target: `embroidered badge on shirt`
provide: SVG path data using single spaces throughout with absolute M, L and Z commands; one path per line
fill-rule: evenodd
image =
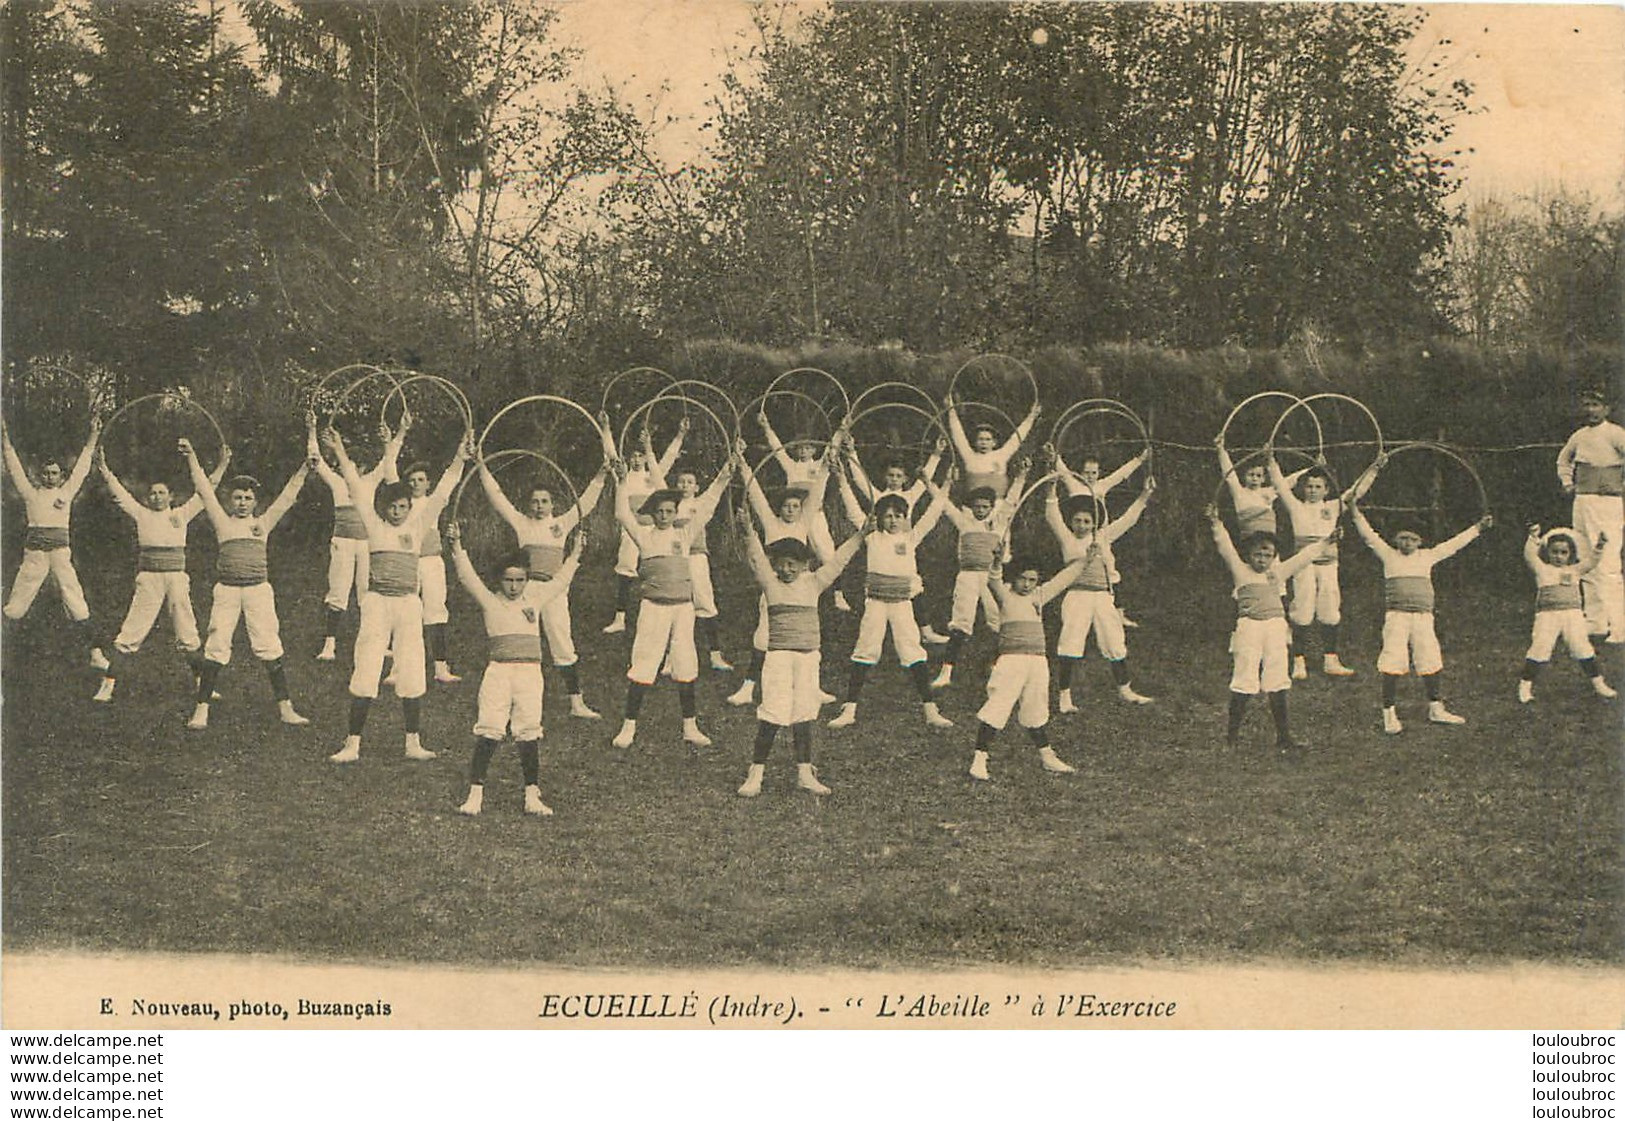
M 251 532 L 253 536 L 258 537 L 263 535 L 263 531 L 262 526 L 256 522 L 251 525 Z
M 522 609 L 522 613 L 527 622 L 532 623 L 536 622 L 536 613 L 534 608 L 530 607 L 526 607 Z
M 169 522 L 171 526 L 177 528 L 181 527 L 183 523 L 178 514 L 171 514 L 169 518 Z
M 906 555 L 907 547 L 905 543 L 899 543 L 894 546 L 895 555 L 902 556 Z
M 410 549 L 413 543 L 410 533 L 403 533 L 399 535 L 399 544 L 406 549 Z
M 66 503 L 64 499 L 58 496 L 53 502 L 53 508 L 58 509 L 62 509 L 65 507 Z
M 557 523 L 551 526 L 550 533 L 556 538 L 561 537 L 563 533 L 562 529 Z

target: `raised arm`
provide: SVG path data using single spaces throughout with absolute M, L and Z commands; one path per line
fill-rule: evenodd
M 830 472 L 826 470 L 811 478 L 807 485 L 808 494 L 801 511 L 801 521 L 810 525 L 824 512 L 825 502 Z
M 1094 489 L 1096 494 L 1103 497 L 1113 489 L 1125 481 L 1149 460 L 1151 453 L 1149 447 L 1127 461 L 1117 469 L 1097 482 Z
M 947 427 L 955 450 L 962 462 L 968 462 L 969 458 L 974 452 L 970 445 L 953 399 L 949 397 L 946 402 L 947 408 Z
M 578 497 L 577 505 L 559 516 L 559 522 L 564 532 L 569 532 L 584 518 L 591 515 L 600 499 L 605 485 L 605 481 L 611 469 L 607 461 L 594 476 L 585 489 Z
M 617 462 L 615 496 L 615 512 L 617 523 L 635 539 L 640 528 L 635 514 L 630 507 L 630 500 L 623 467 Z
M 1234 501 L 1243 501 L 1247 489 L 1243 484 L 1237 472 L 1235 464 L 1223 444 L 1216 444 L 1218 460 L 1224 481 Z
M 383 436 L 383 446 L 379 461 L 373 468 L 362 476 L 369 487 L 375 486 L 378 481 L 395 482 L 399 481 L 398 466 L 399 458 L 410 423 L 410 414 L 405 414 L 400 425 L 392 434 L 385 425 L 380 422 L 380 431 Z
M 998 505 L 1010 505 L 1013 513 L 1013 505 L 1008 495 L 1015 494 L 1017 502 L 1025 491 L 1031 468 L 1031 457 L 1025 457 L 1015 463 L 1015 470 L 1005 491 L 1005 495 L 998 500 Z
M 94 464 L 118 507 L 131 517 L 138 517 L 142 508 L 140 504 L 121 482 L 111 470 L 107 463 L 102 449 L 98 448 L 94 455 Z
M 837 477 L 838 492 L 848 519 L 855 525 L 863 524 L 867 516 L 861 506 L 845 472 L 841 472 Z M 855 469 L 861 471 L 861 467 L 856 466 L 855 457 L 851 462 Z
M 945 489 L 930 479 L 924 479 L 925 485 L 933 497 L 933 504 L 940 502 L 944 504 L 944 514 L 959 532 L 963 533 L 969 529 L 974 529 L 975 519 L 965 511 L 954 504 Z
M 1101 529 L 1101 535 L 1108 543 L 1115 542 L 1137 524 L 1148 505 L 1150 498 L 1156 487 L 1155 478 L 1148 478 L 1141 492 L 1119 517 Z
M 272 531 L 297 500 L 309 471 L 308 461 L 300 464 L 277 497 L 265 511 L 263 517 L 267 534 Z M 372 513 L 370 508 L 364 511 L 363 517 Z
M 873 528 L 872 523 L 865 523 L 844 541 L 812 576 L 821 591 L 825 590 L 832 586 L 852 560 Z
M 1266 470 L 1271 484 L 1280 500 L 1291 510 L 1302 509 L 1303 503 L 1292 490 L 1293 482 L 1282 472 L 1274 454 L 1269 454 L 1266 458 Z
M 328 464 L 323 456 L 318 439 L 314 413 L 307 410 L 305 415 L 307 428 L 307 463 L 329 487 L 337 495 L 343 485 L 342 477 Z
M 690 422 L 686 416 L 680 419 L 677 432 L 657 462 L 651 454 L 650 461 L 656 464 L 657 473 L 662 484 L 679 456 L 685 439 L 690 427 Z M 647 428 L 644 434 L 647 438 Z
M 620 451 L 616 446 L 610 425 L 610 419 L 607 411 L 601 411 L 597 414 L 598 425 L 605 461 L 610 462 L 621 458 Z
M 1081 573 L 1088 559 L 1087 555 L 1075 559 L 1063 567 L 1056 575 L 1036 589 L 1034 596 L 1040 607 L 1048 604 L 1054 597 L 1063 593 L 1072 585 Z
M 745 482 L 746 494 L 750 509 L 754 511 L 764 528 L 772 524 L 775 515 L 749 463 L 740 455 L 741 464 L 740 469 Z
M 1250 570 L 1242 560 L 1220 516 L 1216 506 L 1210 505 L 1207 510 L 1211 533 L 1216 547 L 1230 572 L 1233 580 L 1239 582 L 1245 579 Z
M 1449 539 L 1426 551 L 1431 555 L 1435 563 L 1445 560 L 1459 552 L 1475 540 L 1482 532 L 1493 524 L 1493 519 L 1488 515 L 1484 515 L 1480 520 Z
M 743 507 L 737 511 L 737 518 L 745 544 L 746 559 L 753 576 L 761 586 L 766 587 L 775 577 L 761 541 L 750 522 L 750 515 Z
M 3 450 L 3 457 L 6 470 L 14 486 L 25 498 L 33 495 L 35 489 L 28 477 L 26 471 L 9 438 L 9 429 L 0 420 L 0 450 Z
M 793 470 L 793 461 L 770 423 L 765 408 L 759 410 L 758 421 L 768 446 L 775 459 L 787 474 Z
M 1072 535 L 1061 513 L 1059 497 L 1054 480 L 1051 480 L 1045 500 L 1045 516 L 1046 522 L 1058 542 L 1064 546 L 1071 539 Z
M 87 440 L 76 460 L 64 484 L 66 495 L 70 501 L 76 497 L 90 473 L 102 427 L 102 418 L 98 411 L 91 418 Z
M 483 490 L 493 509 L 515 532 L 519 532 L 524 523 L 524 517 L 507 497 L 499 482 L 491 473 L 483 461 L 477 464 L 476 470 Z
M 1041 409 L 1040 405 L 1035 401 L 1032 407 L 1011 435 L 1000 449 L 1001 454 L 1008 455 L 1013 455 L 1027 438 L 1035 424 Z
M 459 581 L 468 593 L 483 607 L 492 604 L 495 600 L 495 596 L 482 582 L 460 540 L 460 533 L 454 521 L 447 528 L 447 537 L 455 571 Z
M 1373 528 L 1357 504 L 1351 503 L 1349 507 L 1351 521 L 1360 537 L 1375 554 L 1385 562 L 1398 555 L 1395 551 Z
M 923 541 L 942 517 L 945 511 L 951 504 L 946 490 L 938 488 L 930 505 L 913 527 L 912 534 L 916 543 Z M 953 483 L 953 472 L 950 472 L 949 484 Z
M 220 502 L 214 486 L 210 484 L 209 478 L 198 459 L 196 453 L 189 440 L 181 439 L 176 446 L 185 459 L 194 491 L 194 497 L 200 499 L 212 522 L 217 528 L 225 522 L 228 516 Z
M 847 448 L 843 458 L 853 484 L 859 490 L 872 501 L 875 494 L 875 489 L 861 462 L 855 448 Z M 861 518 L 856 521 L 861 525 Z
M 581 557 L 585 546 L 586 532 L 577 535 L 569 553 L 551 580 L 544 582 L 540 588 L 530 593 L 532 602 L 538 608 L 543 607 L 554 600 L 567 594 L 579 569 Z
M 732 478 L 736 460 L 731 456 L 722 466 L 708 487 L 697 497 L 696 508 L 696 516 L 690 524 L 690 536 L 698 536 L 710 520 L 721 501 Z
M 1338 533 L 1336 531 L 1326 538 L 1300 549 L 1290 557 L 1280 563 L 1279 573 L 1281 580 L 1286 580 L 1318 559 L 1334 555 Z
M 427 497 L 427 501 L 436 516 L 450 499 L 462 477 L 467 462 L 473 455 L 473 434 L 468 432 L 455 450 L 451 460 L 435 487 Z
M 1541 561 L 1539 552 L 1542 541 L 1542 532 L 1539 524 L 1531 524 L 1524 543 L 1522 553 L 1525 564 L 1532 571 L 1538 571 Z

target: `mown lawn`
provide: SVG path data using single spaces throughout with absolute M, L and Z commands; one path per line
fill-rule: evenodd
M 676 697 L 662 689 L 647 704 L 638 745 L 624 754 L 608 746 L 622 698 L 627 637 L 596 634 L 607 617 L 608 579 L 588 577 L 576 599 L 588 697 L 607 717 L 594 725 L 569 719 L 551 676 L 542 787 L 556 817 L 524 818 L 514 754 L 498 754 L 480 819 L 460 818 L 482 644 L 470 602 L 454 590 L 455 649 L 468 680 L 430 691 L 424 740 L 441 758 L 413 764 L 401 757 L 398 707 L 388 695 L 375 709 L 361 763 L 341 770 L 324 762 L 342 738 L 347 666 L 316 663 L 320 567 L 297 549 L 272 550 L 296 701 L 314 724 L 294 731 L 275 725 L 267 684 L 241 640 L 209 732 L 188 734 L 186 680 L 161 628 L 110 707 L 90 704 L 96 675 L 73 667 L 49 602 L 6 636 L 4 655 L 4 933 L 8 948 L 259 952 L 330 959 L 636 966 L 738 965 L 871 967 L 1272 959 L 1439 965 L 1517 960 L 1621 960 L 1621 709 L 1595 699 L 1570 664 L 1555 661 L 1532 708 L 1517 706 L 1513 692 L 1528 628 L 1528 589 L 1510 577 L 1476 588 L 1441 571 L 1441 623 L 1453 706 L 1471 719 L 1465 728 L 1429 727 L 1415 683 L 1403 696 L 1404 736 L 1381 735 L 1372 667 L 1380 619 L 1370 558 L 1346 561 L 1348 682 L 1315 677 L 1292 691 L 1294 728 L 1312 747 L 1304 756 L 1279 756 L 1260 705 L 1239 752 L 1223 746 L 1228 588 L 1215 560 L 1178 579 L 1130 575 L 1124 597 L 1144 626 L 1129 635 L 1138 686 L 1158 699 L 1147 709 L 1120 704 L 1099 661 L 1087 662 L 1084 715 L 1055 719 L 1054 742 L 1080 773 L 1047 776 L 1014 728 L 1001 740 L 990 785 L 965 777 L 990 640 L 981 636 L 942 705 L 960 728 L 929 734 L 895 665 L 873 673 L 855 730 L 817 733 L 820 771 L 836 793 L 821 801 L 796 791 L 784 736 L 759 800 L 738 799 L 755 716 L 720 703 L 737 677 L 709 674 L 701 689 L 702 721 L 717 746 L 697 753 L 677 740 Z M 724 569 L 727 652 L 743 664 L 751 597 L 739 569 Z M 842 693 L 853 621 L 828 614 L 825 685 Z M 123 568 L 87 582 L 97 609 L 123 611 L 129 577 Z M 1620 652 L 1607 651 L 1609 675 L 1623 686 Z

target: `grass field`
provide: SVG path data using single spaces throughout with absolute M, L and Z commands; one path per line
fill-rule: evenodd
M 1278 755 L 1261 705 L 1252 713 L 1241 751 L 1223 746 L 1229 584 L 1216 557 L 1197 557 L 1187 577 L 1154 578 L 1125 563 L 1124 603 L 1143 625 L 1129 637 L 1137 687 L 1158 699 L 1147 709 L 1122 705 L 1093 652 L 1080 681 L 1086 712 L 1053 721 L 1054 743 L 1078 775 L 1046 775 L 1014 727 L 1000 740 L 989 785 L 965 777 L 991 640 L 980 634 L 942 706 L 959 728 L 928 733 L 901 670 L 888 663 L 872 673 L 855 730 L 817 732 L 819 771 L 836 792 L 822 801 L 795 790 L 787 736 L 781 737 L 761 799 L 735 797 L 748 758 L 755 715 L 721 704 L 736 675 L 706 675 L 700 717 L 717 746 L 698 752 L 679 742 L 673 691 L 651 695 L 634 749 L 613 750 L 629 636 L 599 636 L 609 608 L 603 544 L 574 601 L 585 682 L 603 722 L 570 720 L 550 674 L 542 789 L 556 817 L 524 818 L 513 751 L 497 754 L 481 818 L 460 818 L 482 642 L 470 600 L 453 590 L 454 652 L 466 681 L 430 690 L 423 739 L 441 758 L 416 764 L 402 758 L 398 707 L 387 693 L 374 710 L 361 763 L 342 769 L 324 762 L 342 739 L 347 663 L 317 664 L 321 564 L 315 548 L 273 543 L 273 566 L 296 703 L 314 722 L 303 730 L 277 727 L 266 680 L 241 639 L 208 732 L 186 732 L 187 680 L 162 623 L 109 707 L 90 703 L 97 675 L 71 659 L 49 591 L 31 619 L 7 631 L 4 653 L 4 932 L 8 949 L 223 951 L 364 960 L 611 965 L 907 966 L 1273 959 L 1418 964 L 1621 960 L 1621 709 L 1595 699 L 1571 663 L 1554 660 L 1533 707 L 1514 701 L 1532 598 L 1516 564 L 1516 531 L 1499 530 L 1477 549 L 1497 558 L 1489 588 L 1440 569 L 1440 622 L 1452 706 L 1471 720 L 1464 728 L 1429 727 L 1415 682 L 1402 694 L 1403 736 L 1381 735 L 1373 664 L 1380 622 L 1376 567 L 1356 545 L 1344 565 L 1348 682 L 1314 676 L 1290 694 L 1303 756 Z M 744 662 L 753 594 L 740 567 L 720 577 L 729 657 Z M 128 554 L 113 550 L 110 572 L 84 574 L 96 610 L 121 615 L 128 595 Z M 854 621 L 827 613 L 825 686 L 842 693 Z M 1617 648 L 1602 656 L 1616 685 L 1624 676 Z M 213 556 L 206 529 L 193 531 L 194 553 Z M 195 581 L 202 616 L 209 587 Z

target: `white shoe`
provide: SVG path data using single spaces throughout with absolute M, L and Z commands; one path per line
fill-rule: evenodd
M 942 715 L 935 702 L 923 702 L 922 709 L 925 724 L 929 727 L 938 728 L 950 728 L 955 726 L 953 722 Z
M 90 664 L 95 670 L 104 671 L 110 668 L 110 662 L 100 647 L 94 647 L 90 652 Z
M 831 789 L 817 779 L 815 767 L 809 763 L 800 763 L 798 767 L 797 787 L 816 795 L 826 795 L 831 793 Z
M 937 690 L 945 688 L 951 684 L 953 671 L 953 664 L 943 664 L 930 685 L 930 689 Z
M 837 590 L 833 596 L 833 602 L 836 609 L 841 612 L 851 612 L 853 609 L 844 592 Z
M 1339 677 L 1348 677 L 1356 675 L 1356 671 L 1343 664 L 1337 654 L 1328 654 L 1323 657 L 1323 673 L 1328 676 Z
M 700 730 L 697 723 L 697 718 L 688 718 L 683 721 L 683 730 L 682 737 L 685 742 L 698 747 L 712 747 L 713 741 Z
M 856 723 L 857 704 L 848 702 L 842 705 L 841 712 L 825 726 L 832 728 L 839 728 L 850 727 Z
M 710 655 L 709 663 L 712 670 L 720 672 L 730 672 L 735 668 L 720 652 L 712 651 Z
M 453 673 L 447 662 L 437 660 L 435 664 L 434 679 L 437 683 L 448 684 L 460 682 L 462 677 Z
M 321 649 L 316 656 L 316 660 L 323 661 L 332 661 L 336 660 L 336 636 L 327 636 Z
M 202 730 L 208 728 L 209 714 L 209 706 L 207 702 L 197 704 L 191 717 L 186 724 L 187 728 L 194 730 Z
M 387 687 L 392 688 L 396 686 L 397 682 L 397 675 L 393 663 L 387 674 L 381 680 L 380 687 Z
M 409 759 L 416 760 L 430 760 L 437 757 L 436 753 L 423 748 L 418 734 L 409 734 L 406 738 L 404 755 Z
M 92 699 L 96 702 L 107 703 L 113 700 L 116 683 L 115 679 L 110 677 L 103 677 L 98 690 Z
M 1531 704 L 1534 698 L 1533 682 L 1526 679 L 1521 679 L 1518 686 L 1517 697 L 1520 704 Z M 1600 678 L 1593 680 L 1600 681 Z
M 623 633 L 626 629 L 626 619 L 624 613 L 617 612 L 610 624 L 602 628 L 601 634 L 612 634 Z
M 1391 735 L 1398 734 L 1403 731 L 1403 726 L 1398 717 L 1396 709 L 1390 707 L 1383 710 L 1383 728 L 1384 732 Z
M 820 706 L 828 704 L 833 704 L 838 702 L 838 698 L 831 694 L 820 689 L 818 696 L 818 702 Z
M 1124 684 L 1118 688 L 1119 695 L 1124 701 L 1138 705 L 1145 705 L 1153 703 L 1153 698 L 1137 693 L 1133 688 L 1131 684 Z
M 754 701 L 755 681 L 746 680 L 736 691 L 725 698 L 725 703 L 731 706 L 738 707 L 748 706 Z
M 1066 714 L 1078 713 L 1079 709 L 1073 700 L 1071 689 L 1064 689 L 1059 691 L 1057 709 L 1059 713 Z
M 1450 712 L 1442 701 L 1429 702 L 1428 713 L 1428 720 L 1432 723 L 1450 725 L 1461 725 L 1467 723 L 1466 718 Z
M 1055 752 L 1052 746 L 1046 746 L 1040 749 L 1039 755 L 1042 766 L 1048 772 L 1060 774 L 1070 774 L 1076 772 L 1076 768 L 1062 760 Z
M 969 768 L 968 773 L 971 778 L 981 781 L 988 781 L 990 777 L 987 766 L 988 760 L 988 752 L 981 750 L 976 750 L 973 755 L 973 760 Z
M 278 702 L 279 719 L 282 724 L 289 726 L 306 726 L 310 723 L 309 719 L 299 713 L 294 708 L 290 699 Z
M 330 762 L 338 764 L 345 764 L 357 761 L 360 756 L 360 736 L 347 737 L 344 745 L 340 751 L 328 757 Z
M 623 749 L 631 747 L 635 739 L 637 724 L 636 720 L 623 720 L 622 727 L 612 741 L 612 746 Z
M 523 812 L 528 815 L 543 816 L 552 816 L 554 811 L 542 801 L 539 788 L 533 785 L 525 788 Z
M 921 639 L 924 643 L 932 645 L 943 645 L 949 643 L 949 638 L 936 631 L 933 627 L 925 626 L 920 631 Z
M 575 694 L 570 697 L 570 712 L 573 717 L 592 720 L 601 719 L 601 714 L 588 706 L 581 695 Z
M 1599 676 L 1592 679 L 1592 686 L 1595 693 L 1600 697 L 1607 699 L 1615 699 L 1618 695 L 1616 690 L 1608 685 L 1602 677 Z
M 465 801 L 458 807 L 457 812 L 467 816 L 476 816 L 481 812 L 483 803 L 483 785 L 472 785 Z
M 1299 681 L 1307 680 L 1308 676 L 1305 656 L 1296 654 L 1293 658 L 1291 674 L 1292 680 Z
M 1120 623 L 1126 629 L 1140 629 L 1140 624 L 1120 611 Z
M 737 790 L 738 796 L 750 798 L 760 796 L 762 789 L 762 784 L 766 765 L 752 763 L 749 768 L 745 782 Z

